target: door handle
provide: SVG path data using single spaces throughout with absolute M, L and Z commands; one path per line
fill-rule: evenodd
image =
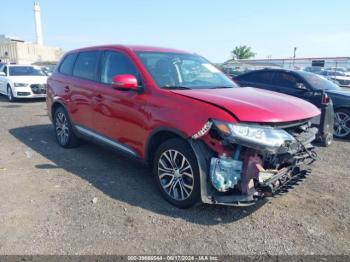
M 64 88 L 64 92 L 67 93 L 71 90 L 70 89 L 69 86 L 65 86 Z

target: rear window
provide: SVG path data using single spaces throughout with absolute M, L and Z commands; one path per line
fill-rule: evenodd
M 74 67 L 73 74 L 73 75 L 84 79 L 91 80 L 96 80 L 96 70 L 98 59 L 98 52 L 96 51 L 89 51 L 87 52 L 81 52 L 78 57 Z
M 67 55 L 61 64 L 59 68 L 59 72 L 66 75 L 72 75 L 72 74 L 74 63 L 76 59 L 77 54 L 69 54 L 71 55 Z

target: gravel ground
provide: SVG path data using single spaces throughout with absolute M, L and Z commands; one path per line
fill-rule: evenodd
M 272 254 L 350 254 L 350 195 L 349 191 L 350 147 L 349 141 L 336 141 L 329 149 L 319 148 L 318 152 L 322 160 L 314 164 L 312 174 L 290 192 L 279 197 L 250 208 L 239 208 L 203 205 L 187 210 L 176 209 L 162 199 L 153 183 L 149 170 L 142 165 L 106 149 L 87 143 L 76 149 L 65 150 L 59 147 L 54 140 L 53 130 L 46 115 L 46 104 L 42 101 L 26 101 L 9 104 L 4 97 L 0 96 L 0 200 L 0 254 Z

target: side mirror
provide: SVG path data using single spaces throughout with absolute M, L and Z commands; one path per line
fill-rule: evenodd
M 130 90 L 138 91 L 139 87 L 138 86 L 138 82 L 135 76 L 127 74 L 122 74 L 124 75 L 117 75 L 113 77 L 112 82 L 112 87 L 116 89 L 123 90 L 127 91 Z
M 5 72 L 0 72 L 0 76 L 6 76 Z

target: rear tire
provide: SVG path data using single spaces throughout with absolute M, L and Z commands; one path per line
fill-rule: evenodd
M 7 88 L 7 95 L 9 102 L 14 102 L 16 100 L 14 96 L 13 95 L 12 89 L 9 85 Z
M 335 111 L 334 133 L 334 137 L 342 139 L 346 138 L 350 138 L 350 110 L 348 109 L 338 109 L 336 110 Z
M 200 180 L 199 169 L 196 157 L 192 149 L 188 143 L 182 139 L 178 138 L 174 138 L 166 141 L 158 148 L 153 161 L 153 173 L 155 181 L 163 197 L 170 203 L 178 207 L 183 209 L 191 207 L 200 201 Z
M 54 124 L 55 132 L 56 139 L 59 145 L 64 148 L 70 148 L 77 147 L 79 144 L 79 139 L 74 133 L 71 122 L 70 121 L 69 116 L 65 109 L 62 107 L 58 107 L 54 113 L 53 124 Z

